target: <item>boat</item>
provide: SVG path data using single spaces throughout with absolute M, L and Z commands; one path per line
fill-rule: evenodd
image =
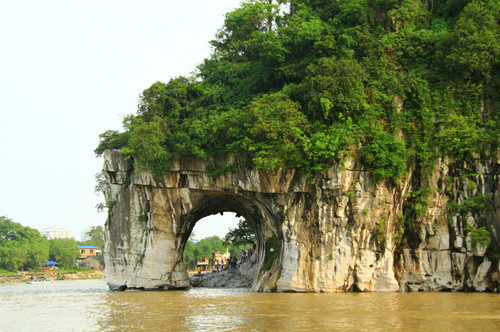
M 46 283 L 52 283 L 53 281 L 52 279 L 44 278 L 40 278 L 38 279 L 34 278 L 32 279 L 24 281 L 29 284 L 33 284 Z

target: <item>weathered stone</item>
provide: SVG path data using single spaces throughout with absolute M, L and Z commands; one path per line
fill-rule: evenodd
M 473 286 L 475 290 L 480 291 L 484 291 L 487 289 L 488 283 L 487 279 L 488 277 L 488 273 L 490 270 L 492 263 L 485 257 L 484 261 L 481 264 L 477 269 L 476 273 L 473 280 Z
M 396 186 L 386 181 L 377 183 L 361 163 L 353 159 L 346 160 L 343 167 L 333 167 L 317 173 L 311 180 L 296 169 L 263 172 L 240 164 L 232 155 L 220 156 L 209 162 L 196 158 L 184 159 L 174 158 L 171 169 L 160 180 L 147 173 L 132 170 L 132 163 L 118 151 L 104 151 L 104 173 L 108 183 L 103 189 L 109 210 L 105 233 L 105 278 L 112 289 L 136 288 L 151 289 L 173 289 L 190 287 L 190 282 L 182 262 L 183 248 L 196 222 L 205 216 L 227 211 L 239 213 L 253 225 L 257 241 L 254 268 L 245 271 L 252 289 L 259 291 L 312 291 L 316 292 L 381 291 L 495 290 L 499 288 L 499 262 L 485 259 L 486 248 L 470 246 L 470 236 L 464 229 L 467 224 L 476 226 L 479 220 L 485 221 L 492 236 L 491 243 L 499 243 L 497 235 L 500 207 L 499 176 L 492 176 L 500 166 L 495 160 L 476 168 L 482 179 L 475 188 L 464 188 L 465 180 L 449 166 L 449 159 L 438 160 L 435 172 L 422 185 L 433 187 L 426 216 L 415 220 L 402 220 L 412 184 L 412 171 Z M 466 216 L 449 215 L 448 200 L 459 204 L 474 192 L 495 194 L 493 209 Z M 235 170 L 211 178 L 206 170 L 209 164 L 220 168 L 231 165 Z M 217 281 L 210 281 L 211 285 L 230 285 L 229 275 L 220 274 Z M 277 247 L 269 246 L 273 237 L 277 239 Z
M 235 267 L 231 267 L 223 271 L 219 272 L 205 273 L 200 275 L 196 274 L 190 277 L 190 282 L 193 287 L 216 287 L 239 288 L 251 288 L 254 279 L 255 271 L 257 267 L 257 255 L 252 255 L 246 262 L 239 264 Z

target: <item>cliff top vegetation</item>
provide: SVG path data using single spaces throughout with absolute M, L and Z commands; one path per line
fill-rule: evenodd
M 243 2 L 240 8 L 226 14 L 225 22 L 212 42 L 213 54 L 201 63 L 193 76 L 174 78 L 167 83 L 157 82 L 142 92 L 137 113 L 124 118 L 122 131 L 110 130 L 100 135 L 100 144 L 95 151 L 98 156 L 106 149 L 120 149 L 135 160 L 138 166 L 160 176 L 168 170 L 171 154 L 176 153 L 185 156 L 195 155 L 204 158 L 230 151 L 261 170 L 299 167 L 309 174 L 330 166 L 349 155 L 361 158 L 378 180 L 388 179 L 396 183 L 412 167 L 431 171 L 435 157 L 445 155 L 457 160 L 469 160 L 478 151 L 494 151 L 498 148 L 500 126 L 498 114 L 500 99 L 500 0 L 494 0 L 338 0 L 262 0 Z

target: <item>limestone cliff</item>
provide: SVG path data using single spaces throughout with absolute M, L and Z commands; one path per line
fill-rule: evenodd
M 453 290 L 499 291 L 500 275 L 497 250 L 500 237 L 500 215 L 499 156 L 478 157 L 474 165 L 467 165 L 468 173 L 445 159 L 439 160 L 432 176 L 419 180 L 419 173 L 413 169 L 398 186 L 387 182 L 376 183 L 373 176 L 360 162 L 351 159 L 308 178 L 297 169 L 264 172 L 241 165 L 231 154 L 209 161 L 193 158 L 188 160 L 174 159 L 168 173 L 161 179 L 154 178 L 150 174 L 133 170 L 132 163 L 115 149 L 104 152 L 105 197 L 109 211 L 105 235 L 105 278 L 112 289 L 136 288 L 151 289 L 189 288 L 189 279 L 182 263 L 183 248 L 196 222 L 207 215 L 227 211 L 239 213 L 253 224 L 257 241 L 257 268 L 254 274 L 252 289 L 260 291 L 323 291 L 327 292 L 362 291 L 420 291 Z M 420 214 L 410 220 L 405 218 L 415 185 L 430 188 L 427 201 Z M 481 224 L 487 225 L 491 238 L 485 246 L 478 242 L 473 231 Z M 207 171 L 209 165 L 222 169 L 226 166 L 234 166 L 234 170 L 212 178 Z M 474 196 L 489 199 L 485 205 L 471 206 Z

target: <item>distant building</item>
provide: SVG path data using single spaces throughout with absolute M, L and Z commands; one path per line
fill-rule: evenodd
M 85 228 L 87 229 L 83 229 L 81 233 L 81 242 L 86 242 L 91 240 L 91 238 L 89 234 L 89 233 L 91 230 L 91 228 Z
M 91 256 L 99 256 L 102 254 L 101 251 L 98 247 L 92 246 L 78 246 L 78 250 L 80 251 L 80 258 L 85 258 Z
M 76 262 L 77 266 L 85 267 L 91 269 L 98 270 L 102 269 L 101 260 L 100 262 L 99 256 L 89 256 L 85 258 L 76 259 L 78 260 Z
M 212 270 L 208 258 L 203 258 L 203 259 L 197 262 L 196 271 L 196 272 L 200 273 L 211 272 Z
M 43 229 L 41 232 L 41 234 L 50 240 L 51 239 L 68 239 L 72 238 L 72 229 L 68 227 L 65 227 L 58 225 L 52 227 Z

